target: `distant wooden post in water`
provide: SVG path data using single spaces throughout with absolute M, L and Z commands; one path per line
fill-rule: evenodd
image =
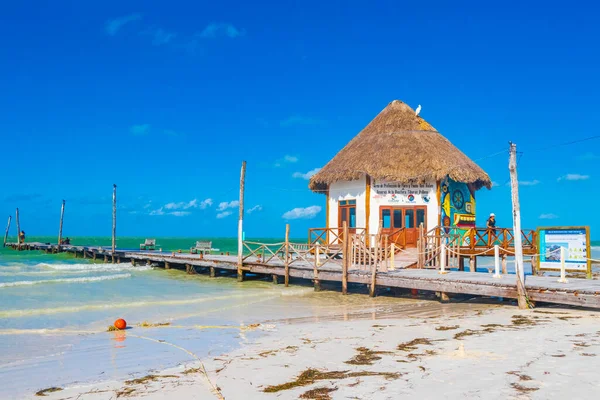
M 62 200 L 62 204 L 61 211 L 59 228 L 58 243 L 58 248 L 57 246 L 58 252 L 60 252 L 62 241 L 63 220 L 64 216 L 65 204 L 65 200 Z
M 289 257 L 290 255 L 289 250 L 290 242 L 289 244 L 289 239 L 290 225 L 286 223 L 285 240 L 285 251 L 284 272 L 284 281 L 285 287 L 289 287 Z
M 343 221 L 343 239 L 342 271 L 342 294 L 345 295 L 347 294 L 348 282 L 348 272 L 349 266 L 352 261 L 351 259 L 352 245 L 350 241 L 348 226 L 346 221 Z
M 113 263 L 114 261 L 114 255 L 116 248 L 116 204 L 117 200 L 116 199 L 117 185 L 113 183 L 113 204 L 112 225 L 112 253 Z
M 511 189 L 513 209 L 513 227 L 514 237 L 515 259 L 515 266 L 517 278 L 518 305 L 520 309 L 525 309 L 529 308 L 527 303 L 525 287 L 525 279 L 523 261 L 523 254 L 521 234 L 520 207 L 519 201 L 518 186 L 516 152 L 516 144 L 510 142 L 510 150 L 509 167 L 511 182 Z
M 238 234 L 238 249 L 237 272 L 237 278 L 239 282 L 243 281 L 243 276 L 244 276 L 242 268 L 243 266 L 243 227 L 244 205 L 244 195 L 245 181 L 246 165 L 246 161 L 242 162 L 240 181 L 239 211 Z
M 21 231 L 19 217 L 19 210 L 20 209 L 16 208 L 16 215 L 17 233 L 17 237 L 18 249 L 22 248 L 21 247 L 20 233 Z
M 3 247 L 6 247 L 6 244 L 10 227 L 12 217 L 10 216 L 9 216 L 4 238 Z

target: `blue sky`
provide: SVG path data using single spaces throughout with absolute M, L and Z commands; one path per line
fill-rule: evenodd
M 245 158 L 248 164 L 246 229 L 249 236 L 283 236 L 285 215 L 292 225 L 292 235 L 303 236 L 309 226 L 324 226 L 324 197 L 307 190 L 309 172 L 322 166 L 394 98 L 422 108 L 421 115 L 487 171 L 498 186 L 478 193 L 478 214 L 481 224 L 492 210 L 503 227 L 511 224 L 507 153 L 488 157 L 508 148 L 509 139 L 518 144 L 523 226 L 590 224 L 593 237 L 600 238 L 600 218 L 597 211 L 600 152 L 598 139 L 562 146 L 558 144 L 600 135 L 600 93 L 597 6 L 593 3 L 507 2 L 490 5 L 479 2 L 316 2 L 248 2 L 120 1 L 86 2 L 77 1 L 43 2 L 26 0 L 4 4 L 0 24 L 0 108 L 0 128 L 4 185 L 0 197 L 0 209 L 3 220 L 20 206 L 22 227 L 30 234 L 56 234 L 61 200 L 66 199 L 65 235 L 110 235 L 112 183 L 119 186 L 119 235 L 235 236 L 240 163 Z

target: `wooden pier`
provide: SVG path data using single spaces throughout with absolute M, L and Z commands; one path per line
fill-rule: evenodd
M 372 295 L 376 295 L 376 288 L 402 288 L 438 292 L 443 299 L 448 294 L 461 294 L 509 298 L 517 298 L 516 275 L 505 274 L 497 279 L 490 273 L 460 271 L 456 269 L 441 274 L 439 269 L 415 268 L 404 268 L 393 264 L 397 256 L 379 257 L 378 251 L 385 255 L 385 250 L 376 248 L 362 255 L 357 254 L 357 249 L 349 240 L 329 248 L 318 243 L 297 243 L 285 242 L 271 244 L 244 242 L 245 252 L 241 265 L 242 279 L 247 273 L 269 277 L 274 283 L 287 282 L 292 279 L 313 280 L 316 290 L 320 290 L 321 282 L 341 282 L 343 294 L 348 291 L 348 284 L 364 284 L 369 286 Z M 150 265 L 161 268 L 183 270 L 190 274 L 207 272 L 212 278 L 223 273 L 235 278 L 239 272 L 237 255 L 201 255 L 155 251 L 123 250 L 118 249 L 113 252 L 111 247 L 101 247 L 61 245 L 38 243 L 26 243 L 19 246 L 21 250 L 43 251 L 48 253 L 65 252 L 72 254 L 76 257 L 114 263 L 130 263 L 134 265 Z M 531 303 L 540 302 L 595 308 L 600 308 L 600 280 L 569 278 L 568 283 L 559 283 L 556 277 L 544 276 L 528 276 L 526 280 L 527 297 Z M 19 249 L 18 243 L 7 243 L 7 247 Z

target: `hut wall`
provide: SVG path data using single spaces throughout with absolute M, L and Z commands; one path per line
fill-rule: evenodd
M 329 188 L 329 196 L 327 201 L 329 202 L 329 220 L 326 225 L 330 228 L 338 228 L 339 221 L 338 202 L 344 200 L 356 200 L 356 227 L 361 228 L 365 228 L 366 226 L 365 210 L 366 204 L 366 180 L 364 176 L 360 180 L 336 182 L 331 184 Z
M 427 229 L 432 229 L 438 225 L 439 204 L 437 198 L 437 184 L 434 180 L 423 184 L 405 184 L 397 182 L 377 181 L 373 180 L 371 190 L 371 208 L 369 225 L 371 234 L 376 234 L 379 225 L 380 213 L 379 211 L 381 206 L 405 207 L 418 206 L 427 206 Z

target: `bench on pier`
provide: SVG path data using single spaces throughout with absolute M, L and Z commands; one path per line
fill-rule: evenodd
M 140 244 L 140 250 L 155 250 L 156 248 L 156 239 L 145 239 L 145 242 L 142 244 Z
M 212 242 L 210 241 L 196 241 L 195 247 L 190 248 L 190 253 L 193 254 L 200 254 L 204 255 L 207 254 L 211 254 L 212 250 L 216 251 L 216 249 L 212 249 Z

